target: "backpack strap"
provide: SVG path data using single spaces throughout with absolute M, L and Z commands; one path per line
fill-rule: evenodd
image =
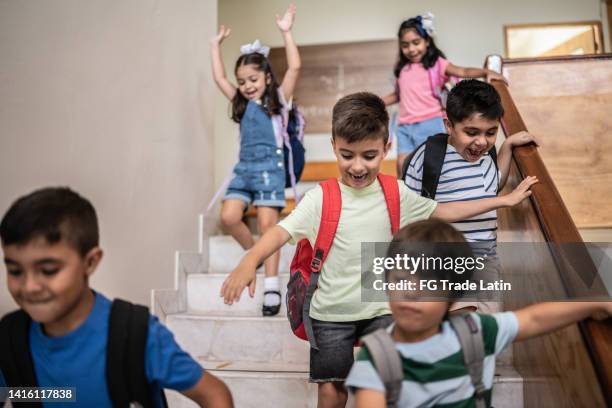
M 431 199 L 435 199 L 437 188 L 445 158 L 448 139 L 448 135 L 444 133 L 440 133 L 430 137 L 426 140 L 425 145 L 422 181 L 421 195 Z
M 401 390 L 403 377 L 403 372 L 401 358 L 395 347 L 395 343 L 386 329 L 381 328 L 365 336 L 361 339 L 363 345 L 365 345 L 372 359 L 375 368 L 385 387 L 386 403 L 388 408 L 396 407 L 398 402 Z
M 4 316 L 0 322 L 0 367 L 6 383 L 8 387 L 38 387 L 34 366 L 30 350 L 29 334 L 31 319 L 27 313 L 20 309 Z M 26 403 L 12 403 L 14 407 L 42 408 L 42 403 L 38 402 L 30 402 Z
M 432 95 L 441 102 L 440 92 L 439 87 L 440 89 L 440 82 L 439 77 L 440 79 L 439 57 L 433 66 L 427 69 Z
M 463 352 L 464 362 L 470 376 L 472 384 L 475 389 L 474 395 L 476 408 L 486 408 L 485 394 L 486 389 L 482 380 L 484 360 L 485 356 L 483 337 L 479 327 L 476 322 L 472 314 L 468 313 L 453 315 L 449 319 L 458 337 Z
M 391 223 L 391 231 L 393 236 L 399 230 L 400 220 L 400 202 L 398 181 L 396 177 L 382 174 L 378 174 L 378 179 L 381 185 L 385 199 Z
M 145 364 L 146 345 L 148 334 L 149 313 L 148 308 L 119 299 L 115 299 L 112 304 L 109 321 L 106 368 L 106 379 L 109 390 L 109 395 L 114 407 L 126 407 L 135 402 L 146 408 L 153 407 L 152 388 L 146 377 Z M 165 404 L 165 396 L 162 395 L 162 399 Z
M 305 330 L 311 346 L 313 349 L 318 350 L 309 313 L 312 297 L 317 287 L 320 272 L 324 262 L 328 255 L 333 242 L 339 221 L 342 204 L 341 191 L 337 179 L 333 178 L 320 183 L 323 191 L 322 210 L 321 218 L 317 237 L 313 249 L 313 258 L 311 262 L 311 268 L 310 283 L 305 298 L 303 308 L 303 321 Z

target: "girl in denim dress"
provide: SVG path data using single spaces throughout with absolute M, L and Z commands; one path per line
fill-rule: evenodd
M 279 87 L 268 60 L 269 48 L 260 45 L 259 41 L 241 47 L 241 54 L 235 65 L 235 75 L 238 84 L 237 88 L 227 80 L 219 46 L 230 34 L 230 29 L 221 26 L 218 34 L 210 40 L 214 81 L 222 92 L 232 103 L 232 119 L 240 125 L 240 146 L 239 161 L 233 171 L 233 177 L 225 193 L 221 213 L 221 222 L 226 232 L 233 236 L 244 249 L 250 249 L 255 243 L 247 226 L 242 220 L 244 212 L 251 203 L 257 207 L 257 225 L 260 236 L 277 223 L 280 211 L 286 204 L 284 192 L 285 180 L 283 141 L 279 129 L 283 126 L 281 111 L 292 98 L 301 65 L 299 53 L 291 32 L 295 14 L 295 5 L 290 5 L 283 17 L 276 16 L 276 23 L 284 38 L 288 68 Z M 273 316 L 279 312 L 281 299 L 278 273 L 279 253 L 277 252 L 265 261 L 264 299 L 262 312 L 264 316 Z

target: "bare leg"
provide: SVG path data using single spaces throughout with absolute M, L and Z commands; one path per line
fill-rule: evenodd
M 254 241 L 250 231 L 246 224 L 242 220 L 244 211 L 247 205 L 244 201 L 236 199 L 228 199 L 223 202 L 221 213 L 221 221 L 224 231 L 232 236 L 241 246 L 245 250 L 249 249 L 254 245 Z
M 327 382 L 318 384 L 318 401 L 317 408 L 345 408 L 348 397 L 348 393 L 342 382 Z
M 396 158 L 397 172 L 398 178 L 403 178 L 404 174 L 403 176 L 402 172 L 404 162 L 408 156 L 410 154 L 408 153 L 398 153 L 397 160 Z
M 279 216 L 279 212 L 277 208 L 271 207 L 257 207 L 257 223 L 258 231 L 261 237 L 269 229 L 273 227 L 277 224 Z M 277 251 L 264 261 L 265 271 L 265 276 L 270 277 L 277 276 L 280 256 L 280 251 Z

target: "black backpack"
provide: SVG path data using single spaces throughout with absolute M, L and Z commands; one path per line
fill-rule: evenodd
M 421 196 L 429 198 L 433 200 L 435 197 L 447 148 L 448 140 L 448 134 L 441 133 L 430 137 L 415 150 L 415 153 L 424 144 L 425 146 L 421 192 Z M 414 156 L 414 152 L 405 159 L 402 168 L 402 179 L 406 182 L 407 173 L 410 162 Z M 498 171 L 497 156 L 495 146 L 488 152 L 493 161 L 496 171 Z
M 109 321 L 106 364 L 106 381 L 108 386 L 110 399 L 114 407 L 129 407 L 131 403 L 136 403 L 145 408 L 153 406 L 152 387 L 147 381 L 145 370 L 145 354 L 148 331 L 149 311 L 147 307 L 133 304 L 116 298 L 112 304 Z M 31 319 L 23 310 L 18 310 L 3 317 L 0 321 L 0 368 L 9 387 L 38 387 L 29 345 L 29 330 Z M 12 403 L 16 407 L 42 408 L 42 404 L 38 402 Z M 162 389 L 162 402 L 167 406 L 165 396 Z

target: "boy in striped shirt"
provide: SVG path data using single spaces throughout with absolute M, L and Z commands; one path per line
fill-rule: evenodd
M 450 92 L 447 102 L 445 123 L 448 133 L 445 156 L 439 174 L 439 180 L 433 198 L 439 203 L 470 201 L 495 197 L 504 186 L 508 177 L 512 155 L 512 148 L 532 142 L 537 143 L 536 138 L 526 132 L 521 132 L 511 135 L 504 141 L 498 155 L 493 155 L 501 118 L 504 112 L 499 95 L 492 85 L 478 80 L 463 80 Z M 496 252 L 497 234 L 497 213 L 495 209 L 477 216 L 453 222 L 453 226 L 462 233 L 468 242 L 473 243 L 474 252 L 488 257 L 487 267 L 481 274 L 481 278 L 491 282 L 498 279 L 500 266 Z M 415 151 L 408 164 L 405 175 L 405 184 L 414 192 L 421 194 L 423 184 L 426 143 L 424 143 Z M 465 309 L 490 312 L 497 309 L 498 293 L 482 293 L 477 302 L 472 299 L 456 303 L 452 310 Z
M 434 199 L 440 203 L 477 200 L 482 198 L 495 197 L 505 184 L 508 177 L 513 147 L 523 145 L 532 142 L 537 143 L 536 138 L 526 132 L 520 132 L 510 136 L 505 140 L 498 154 L 498 161 L 496 165 L 489 152 L 494 148 L 503 111 L 500 96 L 491 84 L 476 80 L 463 80 L 449 94 L 447 103 L 445 124 L 448 132 L 448 143 Z M 496 243 L 497 217 L 496 209 L 486 213 L 453 223 L 454 227 L 463 233 L 468 242 L 478 242 L 494 248 Z M 405 176 L 405 184 L 417 194 L 421 194 L 425 145 L 424 143 L 415 152 L 409 162 Z
M 465 364 L 460 339 L 448 319 L 448 312 L 454 298 L 461 293 L 437 292 L 410 293 L 403 291 L 390 291 L 389 296 L 390 306 L 395 323 L 387 329 L 399 354 L 403 375 L 397 407 L 425 407 L 442 406 L 446 408 L 474 406 L 476 397 L 473 381 Z M 523 340 L 552 332 L 590 316 L 604 317 L 612 314 L 612 302 L 556 302 L 536 304 L 513 312 L 494 313 L 490 315 L 471 313 L 472 319 L 478 327 L 483 340 L 484 352 L 481 381 L 485 406 L 490 407 L 496 357 L 514 341 Z M 401 229 L 396 235 L 386 256 L 391 259 L 397 255 L 419 256 L 423 254 L 444 258 L 472 257 L 472 252 L 461 233 L 444 221 L 431 219 L 413 223 Z M 346 385 L 355 395 L 356 408 L 386 408 L 386 388 L 372 361 L 372 357 L 366 346 L 362 347 L 346 381 Z M 417 275 L 411 275 L 407 270 L 386 270 L 385 277 L 387 282 L 398 282 L 404 279 L 414 279 L 421 272 L 434 275 L 437 280 L 446 279 L 453 281 L 466 280 L 466 274 L 460 275 L 453 270 L 437 270 L 417 271 Z M 418 295 L 439 298 L 444 301 L 418 301 Z M 418 246 L 422 242 L 441 243 L 453 243 L 440 245 Z

